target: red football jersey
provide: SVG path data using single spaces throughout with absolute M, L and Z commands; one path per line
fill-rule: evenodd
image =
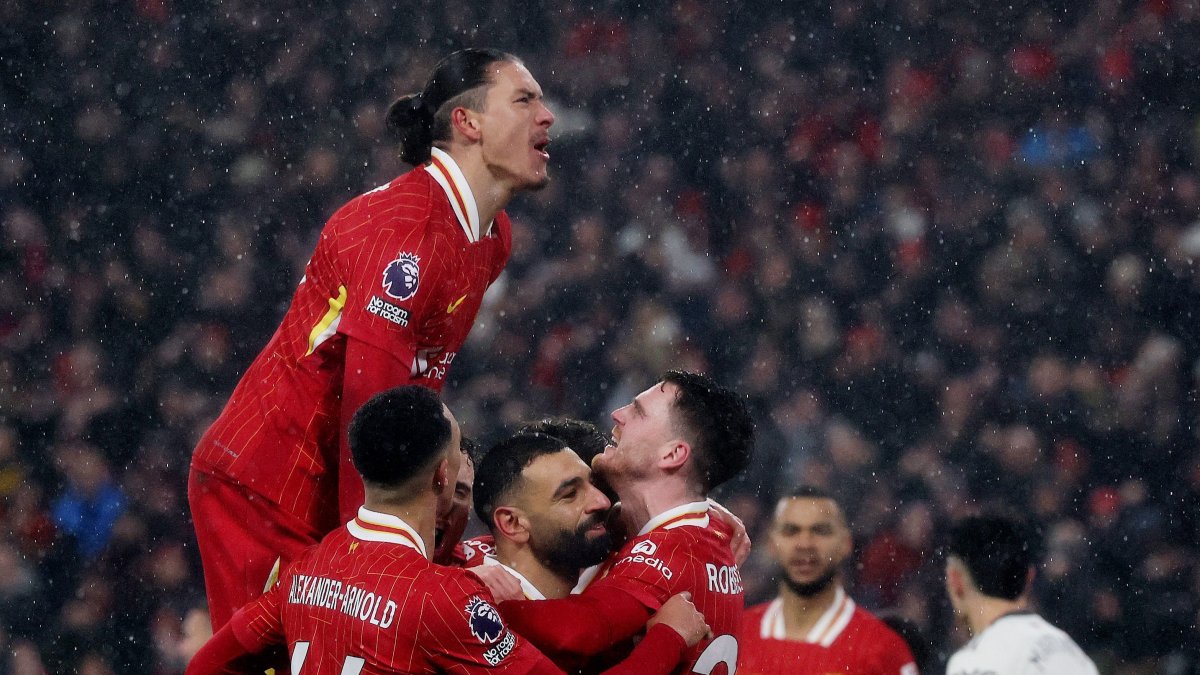
M 451 565 L 466 568 L 476 567 L 483 564 L 486 557 L 490 555 L 495 555 L 495 541 L 493 535 L 482 535 L 458 543 L 453 551 Z
M 781 598 L 747 609 L 744 614 L 739 641 L 738 675 L 762 675 L 784 673 L 823 675 L 835 674 L 856 675 L 917 675 L 918 671 L 908 646 L 893 630 L 868 612 L 860 608 L 839 587 L 835 600 L 807 635 L 804 641 L 786 639 Z
M 350 518 L 362 501 L 361 481 L 351 467 L 344 433 L 355 408 L 383 389 L 406 384 L 423 384 L 439 390 L 458 351 L 470 331 L 485 291 L 502 271 L 511 250 L 510 222 L 504 213 L 498 214 L 490 229 L 482 227 L 469 186 L 449 155 L 436 149 L 431 162 L 349 202 L 330 218 L 279 328 L 243 376 L 224 409 L 200 441 L 193 457 L 193 468 L 235 480 L 325 534 Z M 368 347 L 354 367 L 346 369 L 348 337 Z
M 527 672 L 546 659 L 540 652 L 507 628 L 494 606 L 490 592 L 477 578 L 464 570 L 439 566 L 428 561 L 422 539 L 401 519 L 362 508 L 356 518 L 334 532 L 290 566 L 273 589 L 235 616 L 231 626 L 244 646 L 287 643 L 292 673 L 469 673 L 489 671 Z
M 743 603 L 743 592 L 741 579 L 730 545 L 730 532 L 719 520 L 709 515 L 709 505 L 705 502 L 696 502 L 673 508 L 654 518 L 603 565 L 585 572 L 578 588 L 586 595 L 591 589 L 618 588 L 636 597 L 647 607 L 656 611 L 670 596 L 687 591 L 691 593 L 693 602 L 711 628 L 714 638 L 702 641 L 691 649 L 676 673 L 724 674 L 734 672 L 739 650 L 736 635 L 740 627 Z

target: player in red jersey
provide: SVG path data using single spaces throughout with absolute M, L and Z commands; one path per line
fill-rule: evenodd
M 852 551 L 851 534 L 837 502 L 828 494 L 816 488 L 801 487 L 777 503 L 769 537 L 769 553 L 779 565 L 779 596 L 773 601 L 746 610 L 739 639 L 740 648 L 739 674 L 762 675 L 786 672 L 819 675 L 842 673 L 849 675 L 917 675 L 917 668 L 906 642 L 890 628 L 854 603 L 841 586 L 840 567 Z
M 462 460 L 454 486 L 454 492 L 451 505 L 444 517 L 440 518 L 437 525 L 437 546 L 431 559 L 437 564 L 464 567 L 466 562 L 466 549 L 460 539 L 465 531 L 470 512 L 473 505 L 473 488 L 475 477 L 475 457 L 479 454 L 478 443 L 465 435 L 461 440 Z
M 503 602 L 501 610 L 515 628 L 558 662 L 573 665 L 625 642 L 638 631 L 646 618 L 672 594 L 688 591 L 716 635 L 693 648 L 677 672 L 734 673 L 738 650 L 735 634 L 739 628 L 743 596 L 740 576 L 730 545 L 731 529 L 711 513 L 707 492 L 737 474 L 748 463 L 753 446 L 754 426 L 742 398 L 701 375 L 671 371 L 660 382 L 637 396 L 632 403 L 614 412 L 613 444 L 593 460 L 593 467 L 621 498 L 621 518 L 627 531 L 638 532 L 601 565 L 585 572 L 581 580 L 582 594 L 561 600 Z
M 439 390 L 472 325 L 484 293 L 501 272 L 511 252 L 510 223 L 502 209 L 515 193 L 544 186 L 548 180 L 546 144 L 554 116 L 545 106 L 539 84 L 515 56 L 492 50 L 463 50 L 441 61 L 421 93 L 399 99 L 388 112 L 388 125 L 401 136 L 402 158 L 417 168 L 347 203 L 329 219 L 281 325 L 240 381 L 223 411 L 199 442 L 192 459 L 188 490 L 214 627 L 222 625 L 236 608 L 258 596 L 279 568 L 353 515 L 362 501 L 362 483 L 350 465 L 344 434 L 352 413 L 373 394 L 399 384 L 417 383 Z
M 277 586 L 238 613 L 194 658 L 187 672 L 196 675 L 252 666 L 252 656 L 273 645 L 287 644 L 292 672 L 390 673 L 476 672 L 496 670 L 520 673 L 560 673 L 548 659 L 504 625 L 486 588 L 470 572 L 434 565 L 427 557 L 437 518 L 450 506 L 450 480 L 460 460 L 458 425 L 433 391 L 416 385 L 387 390 L 371 399 L 355 416 L 349 431 L 354 462 L 366 481 L 366 502 L 357 517 L 313 547 L 284 572 Z M 675 598 L 634 655 L 616 673 L 668 673 L 689 642 L 694 644 L 708 628 L 684 598 Z

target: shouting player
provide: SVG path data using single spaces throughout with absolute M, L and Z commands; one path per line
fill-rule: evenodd
M 582 576 L 583 594 L 557 600 L 506 602 L 501 609 L 517 629 L 559 663 L 573 665 L 622 644 L 638 632 L 652 612 L 673 594 L 688 591 L 716 636 L 693 648 L 684 662 L 683 672 L 710 673 L 735 671 L 738 649 L 736 638 L 743 602 L 741 580 L 730 545 L 731 530 L 710 512 L 707 492 L 739 473 L 750 460 L 755 430 L 743 399 L 702 375 L 672 371 L 662 381 L 636 396 L 632 403 L 614 412 L 613 444 L 593 460 L 593 467 L 621 498 L 621 518 L 627 531 L 637 533 L 603 563 Z
M 414 383 L 440 390 L 456 355 L 471 328 L 484 293 L 502 271 L 511 249 L 510 223 L 502 209 L 516 193 L 544 186 L 548 182 L 546 145 L 554 117 L 544 104 L 541 87 L 517 57 L 499 51 L 468 49 L 454 53 L 440 62 L 421 92 L 399 99 L 388 111 L 388 125 L 401 138 L 401 157 L 417 168 L 353 200 L 337 211 L 327 223 L 282 323 L 240 381 L 223 411 L 201 439 L 192 458 L 189 493 L 214 628 L 224 624 L 235 609 L 259 595 L 279 568 L 354 514 L 362 501 L 362 482 L 350 466 L 345 432 L 353 412 L 373 394 L 399 384 Z
M 907 644 L 887 625 L 855 604 L 841 586 L 841 567 L 852 551 L 852 537 L 840 507 L 830 494 L 816 488 L 800 487 L 777 503 L 769 535 L 769 553 L 778 566 L 779 596 L 772 601 L 746 610 L 739 639 L 741 654 L 739 674 L 762 675 L 781 672 L 818 675 L 834 672 L 867 675 L 916 675 L 917 669 Z
M 461 460 L 458 424 L 433 391 L 417 385 L 388 390 L 372 398 L 354 417 L 349 430 L 354 466 L 359 469 L 366 484 L 365 502 L 354 519 L 309 550 L 284 571 L 277 586 L 238 612 L 191 661 L 189 675 L 224 672 L 235 667 L 250 672 L 249 659 L 271 646 L 287 644 L 291 672 L 388 673 L 481 672 L 493 670 L 517 673 L 561 673 L 548 659 L 505 625 L 484 585 L 468 571 L 434 564 L 429 559 L 436 521 L 450 507 L 453 480 Z M 660 614 L 636 652 L 615 672 L 644 675 L 669 672 L 689 644 L 695 644 L 708 628 L 685 597 L 677 597 Z
M 1032 543 L 1025 527 L 1014 520 L 999 516 L 989 515 L 964 518 L 952 528 L 946 563 L 946 586 L 956 617 L 965 624 L 974 638 L 950 658 L 946 670 L 947 675 L 971 675 L 976 673 L 1096 675 L 1097 667 L 1068 635 L 1028 609 L 1027 593 L 1034 576 Z

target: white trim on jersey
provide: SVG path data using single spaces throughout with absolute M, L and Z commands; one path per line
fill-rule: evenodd
M 369 525 L 374 525 L 390 529 L 398 530 L 402 532 L 389 532 L 366 528 L 361 526 L 353 519 L 346 524 L 348 532 L 356 538 L 365 541 L 400 544 L 418 551 L 425 558 L 429 557 L 426 550 L 424 541 L 415 530 L 399 517 L 369 510 L 364 506 L 359 509 L 357 519 Z
M 828 647 L 835 641 L 849 624 L 857 607 L 854 602 L 844 591 L 840 584 L 836 590 L 834 600 L 802 641 Z M 777 598 L 767 607 L 760 624 L 760 636 L 764 639 L 772 639 L 783 640 L 788 639 L 783 611 L 783 598 Z
M 660 527 L 664 529 L 672 529 L 683 526 L 690 526 L 707 527 L 710 522 L 708 502 L 704 501 L 684 504 L 667 510 L 650 519 L 636 536 L 642 536 Z
M 490 231 L 491 223 L 481 230 L 477 202 L 463 172 L 450 154 L 434 146 L 431 150 L 432 157 L 438 161 L 427 164 L 424 168 L 444 190 L 451 206 L 459 221 L 469 241 L 474 242 L 479 241 L 482 235 Z
M 533 600 L 545 600 L 546 596 L 538 589 L 523 575 L 513 568 L 506 565 L 493 556 L 488 555 L 484 557 L 482 565 L 487 566 L 499 566 L 512 575 L 519 581 L 526 599 Z
M 587 568 L 582 572 L 576 585 L 572 590 L 570 594 L 580 594 L 596 579 L 604 567 L 604 562 Z

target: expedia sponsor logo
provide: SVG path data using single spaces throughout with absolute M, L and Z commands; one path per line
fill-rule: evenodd
M 368 312 L 400 326 L 407 327 L 409 323 L 409 319 L 410 315 L 408 311 L 391 303 L 374 296 L 372 296 L 366 308 Z
M 485 542 L 469 540 L 462 543 L 464 555 L 467 560 L 471 560 L 477 555 L 494 555 L 495 551 L 495 547 Z
M 637 564 L 643 564 L 660 571 L 667 580 L 673 578 L 673 572 L 662 559 L 651 557 L 639 554 L 632 554 L 619 560 L 614 566 L 630 563 Z
M 634 546 L 631 552 L 634 554 L 641 554 L 649 556 L 654 554 L 658 548 L 655 543 L 649 540 L 644 540 Z

